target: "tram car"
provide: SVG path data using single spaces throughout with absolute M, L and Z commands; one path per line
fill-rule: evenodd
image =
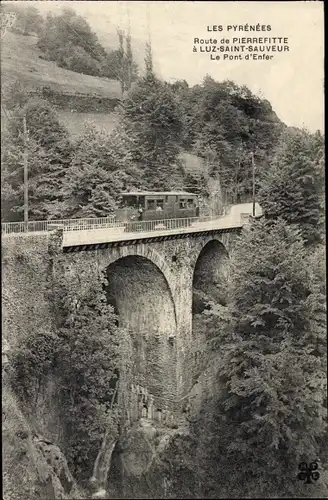
M 145 231 L 149 225 L 149 230 L 179 227 L 190 225 L 191 219 L 199 216 L 199 203 L 197 194 L 186 192 L 152 192 L 145 191 L 141 192 L 120 193 L 120 205 L 116 212 L 116 221 L 131 224 L 126 224 L 126 230 L 136 231 L 140 225 Z M 146 220 L 149 224 L 143 224 Z

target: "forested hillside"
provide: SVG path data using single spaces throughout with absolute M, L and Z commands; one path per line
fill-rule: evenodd
M 252 189 L 252 152 L 255 160 L 257 189 L 272 159 L 273 152 L 285 128 L 272 109 L 270 103 L 255 96 L 245 87 L 240 87 L 229 81 L 217 82 L 206 75 L 201 85 L 191 87 L 184 81 L 170 84 L 157 78 L 153 73 L 150 46 L 145 57 L 146 75 L 138 79 L 124 96 L 121 106 L 111 116 L 117 125 L 112 132 L 99 127 L 97 122 L 87 123 L 80 134 L 70 137 L 56 110 L 41 96 L 30 96 L 17 80 L 3 89 L 3 103 L 7 112 L 8 127 L 2 138 L 3 146 L 3 219 L 8 220 L 22 220 L 22 161 L 23 145 L 22 136 L 23 116 L 26 116 L 29 139 L 30 219 L 108 215 L 114 210 L 118 192 L 123 189 L 143 188 L 150 189 L 189 189 L 207 198 L 215 186 L 222 199 L 221 205 L 249 201 Z M 65 166 L 56 189 L 58 201 L 47 198 L 47 178 L 51 179 L 59 164 Z M 190 168 L 195 158 L 199 168 Z M 47 117 L 48 128 L 44 128 L 44 113 Z M 80 177 L 78 192 L 74 186 Z M 50 141 L 48 131 L 54 129 Z M 56 161 L 53 155 L 53 148 L 56 148 Z M 58 126 L 62 135 L 57 135 Z M 92 177 L 92 184 L 86 180 Z
M 29 132 L 28 152 L 30 203 L 30 219 L 90 216 L 104 216 L 112 213 L 116 205 L 118 192 L 127 189 L 186 189 L 196 192 L 206 199 L 212 194 L 214 185 L 223 205 L 250 201 L 252 191 L 252 153 L 256 170 L 256 193 L 266 183 L 267 175 L 273 168 L 285 148 L 289 129 L 278 119 L 269 102 L 256 97 L 246 88 L 229 81 L 217 82 L 206 75 L 201 85 L 190 87 L 184 81 L 171 84 L 160 80 L 153 74 L 151 64 L 147 74 L 134 83 L 130 91 L 126 93 L 121 105 L 112 116 L 117 124 L 111 132 L 94 123 L 86 123 L 80 134 L 71 138 L 55 109 L 46 100 L 36 96 L 31 97 L 17 81 L 3 91 L 3 102 L 8 112 L 8 129 L 2 136 L 3 216 L 4 220 L 21 220 L 23 207 L 22 190 L 23 117 L 25 115 Z M 319 131 L 316 135 L 295 130 L 304 138 L 295 148 L 299 151 L 313 150 L 311 161 L 320 167 L 323 138 Z M 56 180 L 56 199 L 48 198 L 53 176 Z M 285 175 L 293 182 L 286 170 Z M 306 168 L 312 169 L 312 162 Z
M 252 190 L 252 154 L 256 165 L 256 191 L 273 159 L 274 152 L 285 126 L 276 115 L 269 102 L 252 94 L 248 88 L 229 81 L 219 82 L 208 76 L 204 77 L 202 84 L 189 87 L 187 81 L 178 81 L 173 84 L 162 81 L 153 73 L 151 47 L 146 45 L 145 68 L 139 68 L 144 75 L 140 78 L 134 60 L 130 34 L 118 30 L 118 48 L 110 52 L 105 50 L 85 19 L 68 8 L 43 20 L 35 7 L 16 8 L 18 19 L 11 30 L 21 35 L 7 34 L 27 38 L 28 33 L 37 37 L 37 55 L 34 68 L 27 68 L 20 74 L 24 65 L 20 64 L 21 50 L 4 53 L 3 115 L 8 126 L 3 136 L 3 220 L 22 220 L 22 155 L 23 151 L 22 130 L 23 116 L 26 116 L 29 133 L 29 187 L 30 193 L 29 216 L 31 220 L 38 218 L 74 217 L 112 214 L 117 200 L 117 192 L 123 189 L 143 188 L 150 189 L 187 189 L 196 192 L 206 199 L 215 192 L 220 199 L 216 209 L 220 211 L 224 205 L 249 201 Z M 40 68 L 40 76 L 46 75 L 51 89 L 66 81 L 69 89 L 71 77 L 50 78 L 58 71 L 66 71 L 73 75 L 79 88 L 92 94 L 91 85 L 99 95 L 113 95 L 114 81 L 116 96 L 123 96 L 122 103 L 114 113 L 102 111 L 98 123 L 96 114 L 89 115 L 96 121 L 82 125 L 86 115 L 52 106 L 43 91 L 32 95 L 27 92 L 31 87 L 29 80 L 38 81 L 34 74 L 39 62 L 58 66 Z M 56 190 L 57 200 L 49 198 L 48 181 L 57 176 L 58 165 L 63 165 Z M 54 130 L 51 140 L 44 136 L 43 113 L 47 116 L 47 130 Z M 34 49 L 29 51 L 25 60 L 31 60 Z M 74 135 L 65 127 L 74 128 Z M 117 80 L 106 80 L 105 75 Z M 89 83 L 85 78 L 96 79 Z M 59 126 L 61 130 L 60 138 L 57 133 Z M 52 156 L 56 148 L 56 159 Z M 198 168 L 191 167 L 196 162 Z
M 86 20 L 72 9 L 66 7 L 62 8 L 59 14 L 48 13 L 44 18 L 35 6 L 10 5 L 4 4 L 2 11 L 16 12 L 16 21 L 10 29 L 12 32 L 26 35 L 35 35 L 37 39 L 37 46 L 42 52 L 41 58 L 55 62 L 58 66 L 78 73 L 124 81 L 127 89 L 137 77 L 137 66 L 133 59 L 131 44 L 131 35 L 118 29 L 118 47 L 108 50 L 104 48 Z

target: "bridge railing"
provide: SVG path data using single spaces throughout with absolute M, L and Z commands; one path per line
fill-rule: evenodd
M 1 230 L 2 234 L 24 233 L 25 232 L 29 233 L 34 232 L 45 232 L 53 230 L 57 228 L 62 228 L 65 230 L 79 230 L 88 228 L 89 229 L 101 225 L 101 227 L 106 227 L 106 224 L 112 224 L 115 218 L 113 215 L 109 217 L 81 219 L 46 220 L 40 221 L 19 222 L 1 223 Z
M 189 227 L 203 222 L 217 219 L 218 217 L 203 216 L 203 217 L 182 218 L 139 221 L 140 220 L 126 222 L 120 221 L 102 221 L 90 224 L 88 220 L 81 220 L 79 224 L 65 224 L 64 231 L 86 230 L 101 229 L 110 229 L 133 233 L 140 232 L 149 232 L 163 230 L 167 230 L 187 228 Z
M 148 221 L 135 221 L 126 223 L 124 230 L 126 232 L 150 232 L 154 231 L 167 230 L 180 229 L 187 228 L 200 223 L 207 221 L 214 220 L 214 217 L 207 217 L 202 217 L 181 218 L 173 219 L 152 220 Z
M 100 229 L 111 229 L 129 233 L 150 232 L 164 230 L 182 229 L 194 226 L 200 224 L 220 219 L 218 216 L 201 216 L 199 217 L 138 221 L 132 221 L 126 222 L 116 221 L 114 217 L 109 217 L 82 219 L 52 220 L 44 221 L 31 221 L 26 224 L 24 222 L 4 223 L 1 224 L 3 234 L 46 232 L 61 228 L 66 232 L 91 230 Z

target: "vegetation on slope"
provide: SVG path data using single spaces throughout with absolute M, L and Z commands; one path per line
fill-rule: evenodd
M 122 189 L 140 188 L 149 189 L 189 189 L 207 197 L 212 183 L 222 193 L 225 203 L 249 200 L 252 189 L 251 152 L 255 151 L 258 180 L 266 168 L 272 149 L 279 141 L 282 125 L 273 113 L 269 104 L 260 100 L 248 91 L 229 82 L 217 83 L 207 77 L 201 86 L 189 88 L 181 84 L 178 88 L 158 79 L 152 71 L 149 52 L 145 62 L 149 69 L 145 77 L 138 79 L 126 95 L 117 114 L 117 127 L 110 133 L 97 129 L 95 125 L 87 126 L 71 145 L 68 140 L 62 152 L 62 163 L 66 164 L 65 172 L 58 179 L 58 201 L 55 205 L 43 189 L 37 191 L 46 210 L 34 206 L 33 195 L 31 199 L 31 218 L 55 218 L 89 216 L 105 216 L 113 212 L 117 201 L 115 194 Z M 6 189 L 5 200 L 9 197 L 16 197 L 5 217 L 9 220 L 19 220 L 22 208 L 22 187 L 13 184 L 10 159 L 4 155 Z M 10 112 L 12 122 L 22 121 L 22 116 L 32 104 L 22 89 L 13 86 L 6 90 L 4 101 Z M 203 170 L 186 171 L 183 160 L 186 149 L 201 160 L 198 164 L 204 166 Z M 22 162 L 22 139 L 17 137 L 17 127 L 9 127 L 7 142 L 20 146 L 16 151 L 16 160 Z M 43 164 L 43 177 L 51 176 L 51 166 L 46 160 Z M 55 125 L 58 121 L 57 113 L 48 106 L 48 115 Z M 29 159 L 33 179 L 33 141 L 31 141 Z M 30 135 L 34 136 L 36 124 L 27 118 Z M 220 134 L 212 134 L 211 129 L 220 130 Z M 86 180 L 92 177 L 93 181 L 88 187 Z M 268 128 L 269 118 L 272 122 L 272 127 Z M 36 169 L 41 177 L 41 167 Z M 226 113 L 222 112 L 226 105 Z
M 245 229 L 238 242 L 231 263 L 226 305 L 218 301 L 210 290 L 205 298 L 209 307 L 198 318 L 195 328 L 205 331 L 209 340 L 206 351 L 213 350 L 220 390 L 206 402 L 192 425 L 193 446 L 180 446 L 180 459 L 198 479 L 202 494 L 210 498 L 326 496 L 328 491 L 327 472 L 321 471 L 321 480 L 307 490 L 297 478 L 298 464 L 302 461 L 310 462 L 319 458 L 325 463 L 327 430 L 326 323 L 325 247 L 320 242 L 320 201 L 322 186 L 317 180 L 323 157 L 323 142 L 321 134 L 309 135 L 306 131 L 294 130 L 281 140 L 268 174 L 264 177 L 261 197 L 270 191 L 271 197 L 263 198 L 265 216 Z M 183 486 L 178 477 L 173 485 L 176 495 Z M 285 170 L 293 177 L 293 185 L 287 182 L 288 176 L 281 179 Z M 297 201 L 294 209 L 293 196 Z
M 117 200 L 116 194 L 119 190 L 139 187 L 147 189 L 186 189 L 194 191 L 206 198 L 213 190 L 220 194 L 220 205 L 250 200 L 252 189 L 252 167 L 251 154 L 255 155 L 257 185 L 266 169 L 284 127 L 273 111 L 269 102 L 256 97 L 245 87 L 240 87 L 229 81 L 218 83 L 206 75 L 202 84 L 190 88 L 185 81 L 169 84 L 158 79 L 153 72 L 151 46 L 147 47 L 145 60 L 146 76 L 138 79 L 126 94 L 133 81 L 131 74 L 133 62 L 131 41 L 128 35 L 124 48 L 124 34 L 119 31 L 119 49 L 124 69 L 120 79 L 121 89 L 125 94 L 122 105 L 116 114 L 118 125 L 112 133 L 93 130 L 88 125 L 74 141 L 73 145 L 68 142 L 61 154 L 65 157 L 60 161 L 67 166 L 58 178 L 58 202 L 53 204 L 46 191 L 46 181 L 38 192 L 39 199 L 35 204 L 31 192 L 30 218 L 53 218 L 108 215 L 114 210 Z M 90 38 L 88 49 L 90 53 L 96 51 L 100 59 L 103 55 L 103 50 L 86 22 L 72 11 L 65 12 L 57 16 L 48 16 L 49 29 L 42 31 L 44 39 L 38 38 L 43 50 L 57 50 L 58 40 L 62 38 L 75 46 Z M 13 182 L 10 161 L 6 155 L 4 162 L 5 200 L 11 197 L 8 210 L 3 215 L 6 220 L 19 220 L 22 216 L 22 188 Z M 22 119 L 28 99 L 22 102 L 19 92 L 13 91 L 15 84 L 6 88 L 4 101 L 10 112 L 10 119 L 14 122 Z M 183 158 L 186 151 L 199 159 L 204 168 L 194 171 L 186 170 Z M 38 176 L 47 179 L 53 169 L 46 159 L 43 165 L 44 172 L 37 168 Z M 33 149 L 40 147 L 31 141 L 29 159 L 33 179 Z M 17 143 L 18 139 L 10 126 L 7 143 Z M 21 170 L 22 148 L 18 149 L 15 161 Z M 53 122 L 58 122 L 58 115 L 49 109 Z M 73 32 L 67 24 L 69 18 L 69 23 L 77 24 Z M 85 145 L 90 142 L 93 152 L 92 156 Z M 28 123 L 30 134 L 33 135 L 33 123 Z M 93 177 L 89 187 L 84 180 Z M 75 151 L 71 156 L 69 150 Z
M 203 321 L 197 321 L 195 328 L 204 329 L 209 340 L 206 347 L 207 355 L 212 351 L 216 374 L 213 384 L 217 389 L 205 399 L 190 421 L 190 436 L 183 435 L 170 445 L 173 453 L 163 457 L 168 466 L 169 497 L 177 498 L 187 494 L 187 498 L 265 498 L 326 497 L 328 492 L 326 448 L 327 425 L 326 326 L 325 247 L 320 244 L 309 247 L 301 236 L 301 231 L 281 218 L 274 222 L 264 219 L 254 222 L 240 237 L 232 259 L 228 291 L 229 302 L 224 306 L 215 303 L 215 299 L 209 300 L 210 308 L 203 312 Z M 320 470 L 320 480 L 308 486 L 297 478 L 298 465 L 302 460 L 308 463 L 321 458 L 325 470 Z
M 289 129 L 284 136 L 284 140 L 279 143 L 268 169 L 265 173 L 259 194 L 259 201 L 266 214 L 267 219 L 275 220 L 281 215 L 290 224 L 295 224 L 301 229 L 303 238 L 309 243 L 320 241 L 323 232 L 322 221 L 322 215 L 323 211 L 322 200 L 324 193 L 324 139 L 319 130 L 311 136 L 304 130 Z
M 32 219 L 37 220 L 53 217 L 58 218 L 61 214 L 60 208 L 63 199 L 61 193 L 63 184 L 62 180 L 70 163 L 72 151 L 67 132 L 64 127 L 60 124 L 54 111 L 46 101 L 28 98 L 23 91 L 18 90 L 19 104 L 15 107 L 8 125 L 8 131 L 2 138 L 2 217 L 8 220 L 21 220 L 23 209 L 23 166 L 26 143 L 24 136 L 24 116 L 28 132 L 29 202 L 29 212 Z
M 281 219 L 270 225 L 264 219 L 254 224 L 242 237 L 237 247 L 231 275 L 231 291 L 230 318 L 225 335 L 219 334 L 220 347 L 217 360 L 218 372 L 223 388 L 208 416 L 204 416 L 198 432 L 208 426 L 210 441 L 199 436 L 205 469 L 211 462 L 217 475 L 212 487 L 232 496 L 282 496 L 300 493 L 296 474 L 298 462 L 315 460 L 320 454 L 320 447 L 326 425 L 326 412 L 324 407 L 325 383 L 325 318 L 324 274 L 319 275 L 313 265 L 312 256 L 308 255 L 298 231 L 290 227 Z M 317 250 L 317 258 L 322 256 Z
M 47 60 L 56 62 L 58 66 L 78 73 L 118 80 L 121 84 L 122 92 L 129 89 L 132 82 L 137 78 L 138 68 L 133 58 L 130 32 L 125 34 L 122 30 L 118 30 L 118 49 L 106 51 L 100 42 L 96 33 L 92 31 L 88 22 L 71 8 L 64 7 L 59 14 L 48 13 L 45 19 L 35 7 L 18 5 L 3 5 L 2 10 L 16 13 L 16 20 L 10 31 L 26 35 L 32 34 L 37 36 L 37 46 L 41 52 L 40 57 Z
M 119 417 L 117 402 L 118 377 L 121 369 L 118 345 L 123 333 L 116 327 L 116 317 L 111 306 L 107 305 L 105 289 L 106 281 L 103 274 L 90 267 L 88 272 L 83 264 L 75 261 L 68 270 L 62 257 L 54 255 L 56 274 L 54 279 L 49 282 L 49 302 L 51 303 L 55 327 L 53 332 L 37 331 L 20 340 L 12 353 L 9 374 L 9 382 L 28 414 L 30 412 L 35 432 L 38 431 L 38 415 L 35 415 L 35 402 L 39 396 L 40 390 L 49 376 L 56 381 L 56 392 L 58 400 L 51 411 L 60 413 L 61 431 L 58 444 L 64 452 L 73 475 L 80 481 L 90 479 L 93 471 L 93 466 L 105 432 L 114 436 L 118 433 Z
M 35 90 L 40 87 L 45 86 L 50 86 L 54 91 L 75 94 L 75 93 L 94 94 L 104 97 L 113 98 L 119 98 L 121 93 L 119 81 L 112 79 L 107 79 L 75 72 L 65 68 L 58 67 L 55 62 L 42 59 L 42 51 L 36 47 L 37 38 L 33 35 L 25 36 L 11 32 L 7 32 L 3 40 L 1 54 L 2 76 L 2 88 L 5 89 L 13 85 L 18 80 L 27 90 Z

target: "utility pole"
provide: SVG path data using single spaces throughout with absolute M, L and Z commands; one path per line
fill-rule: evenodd
M 23 128 L 24 134 L 23 132 L 24 146 L 23 158 L 24 170 L 24 229 L 26 233 L 28 230 L 28 135 L 26 123 L 26 118 L 24 115 L 23 120 Z
M 252 152 L 251 151 L 252 169 L 252 181 L 253 197 L 252 195 L 253 203 L 253 217 L 255 217 L 255 170 L 254 153 Z

